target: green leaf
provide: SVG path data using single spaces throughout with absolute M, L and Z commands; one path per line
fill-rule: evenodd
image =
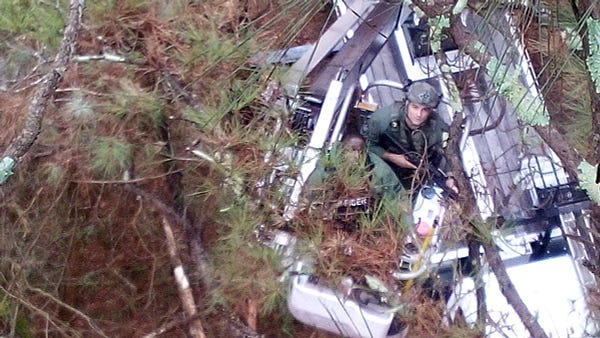
M 600 184 L 595 183 L 597 172 L 597 167 L 583 160 L 578 167 L 579 173 L 578 178 L 580 187 L 586 191 L 591 200 L 599 204 L 600 204 Z
M 431 31 L 431 36 L 430 40 L 431 48 L 434 53 L 438 52 L 441 48 L 441 41 L 444 39 L 443 30 L 450 27 L 449 19 L 445 16 L 437 16 L 437 17 L 430 19 Z
M 453 8 L 452 13 L 454 15 L 459 15 L 467 5 L 468 0 L 458 0 Z
M 387 293 L 389 291 L 388 289 L 382 281 L 376 277 L 370 275 L 366 275 L 365 278 L 367 284 L 370 289 L 383 293 Z

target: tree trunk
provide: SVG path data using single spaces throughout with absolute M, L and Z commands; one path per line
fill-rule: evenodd
M 539 338 L 546 338 L 548 337 L 522 300 L 511 282 L 505 267 L 501 259 L 497 248 L 490 237 L 492 229 L 483 229 L 472 224 L 485 224 L 476 206 L 476 200 L 466 175 L 462 169 L 462 159 L 459 144 L 462 134 L 461 126 L 463 121 L 462 112 L 454 112 L 454 116 L 450 130 L 450 137 L 447 152 L 447 156 L 451 169 L 455 176 L 461 195 L 458 201 L 462 207 L 462 212 L 460 216 L 464 224 L 473 225 L 467 230 L 472 232 L 472 236 L 483 246 L 486 258 L 492 270 L 496 276 L 501 290 L 507 301 L 513 308 L 532 337 Z M 483 69 L 491 58 L 487 53 L 472 49 L 475 43 L 459 19 L 448 11 L 444 14 L 449 16 L 451 25 L 450 34 L 461 50 L 466 51 Z M 428 7 L 421 3 L 420 8 L 430 17 L 442 14 L 438 6 Z M 483 300 L 479 300 L 478 313 L 481 317 L 482 313 Z M 437 55 L 438 63 L 445 63 L 444 55 Z M 483 290 L 477 290 L 478 297 L 484 296 Z M 470 246 L 477 247 L 477 243 L 470 243 Z
M 471 241 L 478 239 L 476 243 L 469 244 L 478 247 L 480 244 L 484 249 L 486 259 L 497 279 L 502 293 L 505 297 L 509 305 L 511 305 L 532 337 L 539 338 L 547 338 L 546 334 L 520 297 L 509 277 L 505 267 L 500 257 L 498 249 L 492 241 L 481 240 L 481 239 L 490 237 L 490 233 L 482 233 L 480 227 L 471 226 L 469 231 L 472 231 Z M 455 117 L 451 126 L 451 133 L 450 140 L 447 151 L 447 156 L 461 192 L 461 198 L 459 199 L 463 211 L 460 216 L 463 224 L 485 224 L 480 215 L 476 207 L 476 201 L 475 196 L 472 191 L 467 177 L 462 169 L 461 156 L 458 145 L 458 140 L 460 140 L 462 119 Z M 484 296 L 484 291 L 478 289 L 478 317 L 483 315 L 483 306 L 485 306 L 479 298 Z M 486 229 L 482 231 L 491 231 L 491 229 Z M 478 318 L 480 322 L 483 318 Z
M 505 297 L 508 303 L 515 311 L 519 316 L 522 322 L 529 332 L 532 338 L 546 338 L 548 337 L 536 319 L 531 313 L 519 295 L 508 275 L 503 262 L 501 259 L 497 246 L 493 243 L 482 243 L 489 265 L 496 277 L 502 293 Z

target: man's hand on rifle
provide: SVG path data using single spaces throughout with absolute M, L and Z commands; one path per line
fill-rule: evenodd
M 404 168 L 413 169 L 417 169 L 417 166 L 409 161 L 405 155 L 401 154 L 396 154 L 389 152 L 384 152 L 381 157 L 385 160 L 393 163 L 399 167 Z
M 452 177 L 448 177 L 445 182 L 447 187 L 453 191 L 457 194 L 459 194 L 459 190 L 457 184 L 456 185 L 456 180 Z

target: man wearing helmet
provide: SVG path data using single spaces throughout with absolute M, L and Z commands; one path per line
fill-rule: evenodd
M 448 134 L 449 126 L 438 118 L 434 111 L 440 103 L 440 96 L 435 88 L 426 82 L 416 82 L 409 87 L 405 100 L 377 110 L 370 116 L 363 132 L 369 152 L 378 156 L 388 164 L 401 181 L 404 188 L 409 188 L 413 185 L 412 178 L 419 161 L 414 159 L 424 159 L 437 168 L 444 165 L 442 147 Z M 450 179 L 446 184 L 456 191 L 454 181 Z

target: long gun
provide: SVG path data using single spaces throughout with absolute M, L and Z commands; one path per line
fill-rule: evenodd
M 456 199 L 459 195 L 445 183 L 449 177 L 442 169 L 432 164 L 427 160 L 423 160 L 421 155 L 413 151 L 409 151 L 404 147 L 395 139 L 386 132 L 383 135 L 388 143 L 391 143 L 387 150 L 393 153 L 404 155 L 409 162 L 418 167 L 423 167 L 430 176 L 433 182 L 437 185 L 452 199 Z

